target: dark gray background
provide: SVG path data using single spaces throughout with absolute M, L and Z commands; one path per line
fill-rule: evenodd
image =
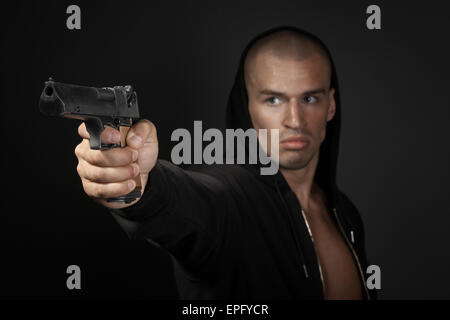
M 339 74 L 343 113 L 338 183 L 360 209 L 366 230 L 367 251 L 371 263 L 381 266 L 382 280 L 381 299 L 450 298 L 448 271 L 450 267 L 448 186 L 450 175 L 447 125 L 449 117 L 448 79 L 449 71 L 448 12 L 439 1 L 416 2 L 352 1 L 258 1 L 159 2 L 74 2 L 82 8 L 82 28 L 79 32 L 66 29 L 66 9 L 73 1 L 19 2 L 3 8 L 2 123 L 2 169 L 4 190 L 1 214 L 2 241 L 1 250 L 2 277 L 0 295 L 5 298 L 150 298 L 161 299 L 177 297 L 169 259 L 164 252 L 142 241 L 130 241 L 108 213 L 84 195 L 76 170 L 77 161 L 73 152 L 79 141 L 76 121 L 43 117 L 38 110 L 38 101 L 44 82 L 50 75 L 58 81 L 91 86 L 133 84 L 138 92 L 142 115 L 155 123 L 158 129 L 161 159 L 170 159 L 170 133 L 177 128 L 192 129 L 194 120 L 203 120 L 203 128 L 224 128 L 225 107 L 242 49 L 255 34 L 278 25 L 295 25 L 318 35 L 330 48 Z M 66 266 L 78 264 L 82 271 L 82 291 L 66 290 Z M 366 28 L 366 7 L 377 3 L 381 8 L 382 30 L 371 31 Z

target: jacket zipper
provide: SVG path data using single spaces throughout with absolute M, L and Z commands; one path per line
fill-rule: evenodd
M 345 232 L 344 231 L 337 214 L 336 209 L 337 208 L 333 208 L 333 211 L 337 221 L 342 234 L 345 239 L 347 244 L 351 250 L 354 257 L 357 262 L 359 273 L 360 271 L 360 275 L 363 281 L 363 286 L 365 290 L 366 295 L 369 301 L 371 298 L 368 292 L 368 290 L 365 283 L 366 282 L 360 263 L 357 255 L 353 247 L 350 243 Z
M 322 287 L 323 294 L 325 294 L 325 286 L 323 277 L 322 268 L 320 262 L 320 261 L 315 244 L 313 235 L 312 234 L 310 227 L 304 212 L 303 207 L 301 210 L 303 218 L 304 221 L 307 227 L 308 231 L 311 241 L 313 244 L 314 251 L 315 253 L 318 266 L 319 270 Z

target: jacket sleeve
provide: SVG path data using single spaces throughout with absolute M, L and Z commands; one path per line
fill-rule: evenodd
M 208 174 L 183 169 L 163 160 L 159 160 L 149 174 L 149 179 L 141 199 L 134 205 L 124 209 L 116 210 L 110 210 L 113 216 L 126 233 L 130 239 L 145 239 L 166 249 L 189 270 L 194 271 L 198 270 L 219 251 L 225 240 L 230 212 L 229 207 L 230 199 L 223 180 Z

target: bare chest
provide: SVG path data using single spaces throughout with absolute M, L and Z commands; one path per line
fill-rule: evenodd
M 351 251 L 340 231 L 338 226 L 326 208 L 321 206 L 316 206 L 311 208 L 309 213 L 302 212 L 311 236 L 312 236 L 322 273 L 324 285 L 324 293 L 325 299 L 362 299 L 362 293 L 358 270 Z

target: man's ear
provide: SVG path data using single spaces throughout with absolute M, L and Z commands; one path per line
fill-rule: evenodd
M 328 108 L 327 121 L 328 121 L 332 120 L 336 112 L 336 105 L 334 97 L 335 89 L 333 88 L 331 88 L 329 92 L 329 104 Z

